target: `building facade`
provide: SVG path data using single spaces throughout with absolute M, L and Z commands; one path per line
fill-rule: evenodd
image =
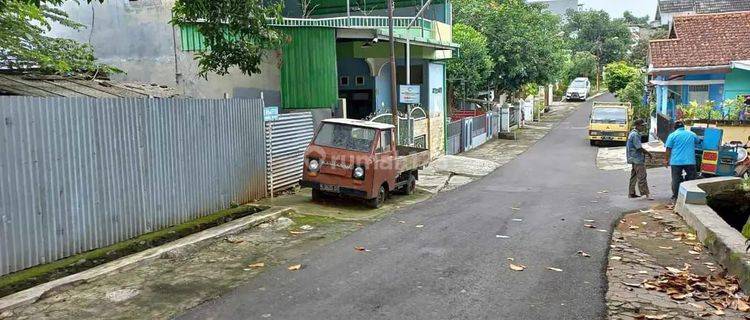
M 750 12 L 693 15 L 676 17 L 670 31 L 669 39 L 651 41 L 649 73 L 652 79 L 651 84 L 655 87 L 657 116 L 671 123 L 679 117 L 678 112 L 680 106 L 692 103 L 702 104 L 711 103 L 716 110 L 730 112 L 725 108 L 728 102 L 750 94 L 750 38 L 747 30 L 750 30 Z

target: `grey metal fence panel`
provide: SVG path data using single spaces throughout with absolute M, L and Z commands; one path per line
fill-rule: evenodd
M 111 244 L 199 217 L 227 207 L 233 202 L 242 203 L 262 198 L 266 193 L 263 115 L 262 100 L 113 99 L 0 97 L 0 256 L 0 275 L 9 273 Z
M 277 192 L 281 190 L 287 189 L 297 184 L 302 177 L 303 164 L 304 158 L 304 152 L 313 137 L 313 115 L 309 112 L 299 112 L 279 115 L 278 120 L 266 122 L 266 147 L 268 192 Z
M 462 120 L 451 122 L 448 125 L 448 132 L 447 151 L 446 149 L 447 154 L 454 155 L 462 152 L 462 140 L 461 136 L 462 132 Z
M 472 138 L 487 134 L 487 126 L 486 117 L 485 115 L 481 115 L 479 116 L 473 117 L 471 118 L 472 124 Z
M 512 127 L 518 125 L 520 121 L 520 108 L 516 106 L 512 106 L 508 109 L 510 109 L 509 118 L 509 123 L 510 127 Z

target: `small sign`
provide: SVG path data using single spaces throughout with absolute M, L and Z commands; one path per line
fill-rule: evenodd
M 264 121 L 275 121 L 278 119 L 279 113 L 279 107 L 275 106 L 272 106 L 268 107 L 264 107 Z
M 400 85 L 399 92 L 399 102 L 405 104 L 419 104 L 421 99 L 420 100 L 420 95 L 421 87 L 418 85 Z

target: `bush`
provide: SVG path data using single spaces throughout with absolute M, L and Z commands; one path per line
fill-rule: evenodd
M 640 77 L 634 77 L 624 88 L 617 92 L 619 98 L 621 102 L 630 102 L 634 110 L 633 115 L 635 119 L 646 119 L 650 118 L 650 105 L 643 105 L 644 89 L 644 84 Z
M 615 62 L 607 65 L 606 68 L 606 72 L 605 83 L 609 92 L 616 93 L 626 88 L 629 83 L 640 79 L 642 75 L 639 69 L 630 65 L 625 62 Z

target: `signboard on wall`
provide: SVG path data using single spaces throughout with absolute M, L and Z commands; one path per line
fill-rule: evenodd
M 269 121 L 275 121 L 278 119 L 279 113 L 279 107 L 277 106 L 271 106 L 267 107 L 264 107 L 264 121 L 268 122 Z
M 400 85 L 399 90 L 399 103 L 406 104 L 418 104 L 421 102 L 421 98 L 420 94 L 421 89 L 420 85 Z

